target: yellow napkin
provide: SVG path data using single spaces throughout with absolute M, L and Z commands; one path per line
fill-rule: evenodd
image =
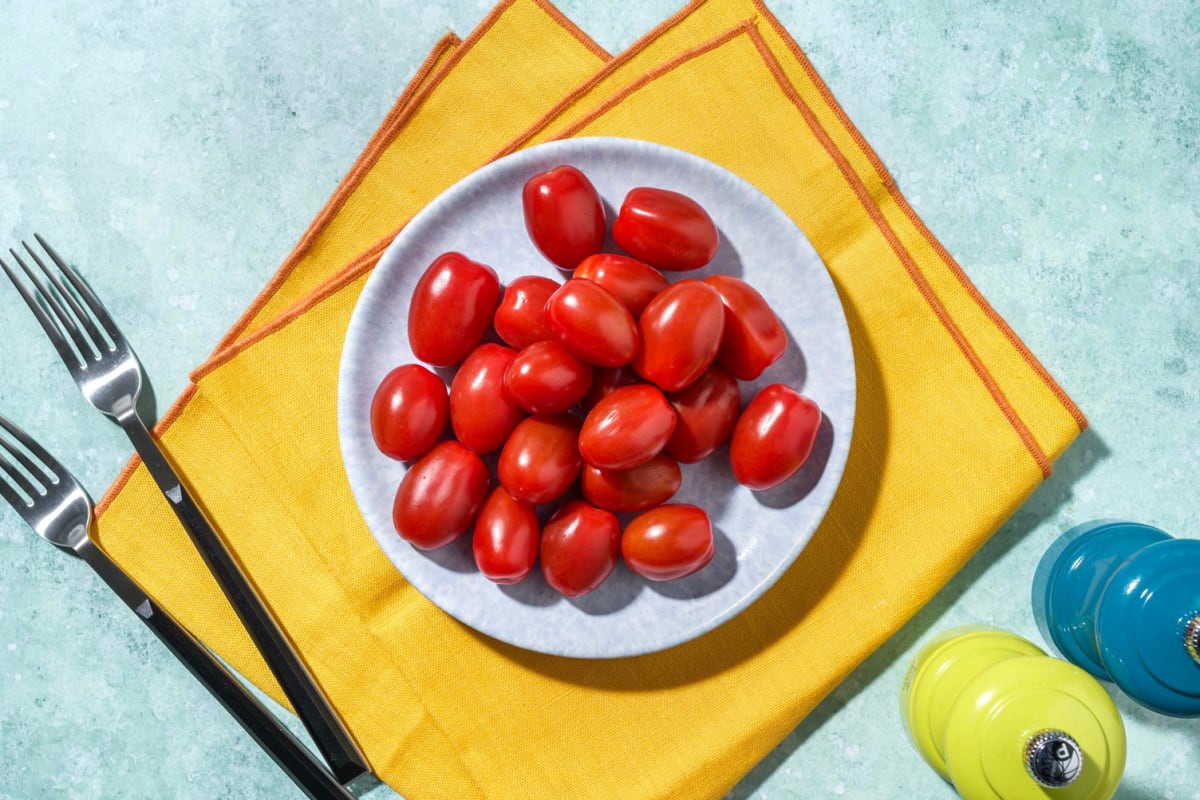
M 853 668 L 932 596 L 1049 473 L 1050 464 L 1086 424 L 1082 416 L 921 223 L 791 38 L 761 4 L 747 0 L 714 0 L 689 5 L 622 55 L 612 60 L 544 1 L 503 2 L 465 41 L 443 40 L 309 234 L 159 425 L 160 434 L 382 778 L 408 798 L 720 797 Z M 704 637 L 662 653 L 613 661 L 583 661 L 532 654 L 478 635 L 442 613 L 402 580 L 365 530 L 342 473 L 336 436 L 336 385 L 342 335 L 366 276 L 394 231 L 440 190 L 494 156 L 545 138 L 566 135 L 619 135 L 652 140 L 698 153 L 742 175 L 774 199 L 804 230 L 829 267 L 846 308 L 859 372 L 855 436 L 842 484 L 826 519 L 792 569 L 751 608 Z M 144 587 L 236 668 L 279 699 L 278 689 L 143 469 L 134 461 L 102 502 L 99 541 Z

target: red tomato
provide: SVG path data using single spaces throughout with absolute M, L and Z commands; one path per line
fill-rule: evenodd
M 719 241 L 717 228 L 708 214 L 697 202 L 682 194 L 661 188 L 639 187 L 630 191 L 625 198 L 613 227 L 613 238 L 620 247 L 631 255 L 659 269 L 677 271 L 697 269 L 708 263 L 717 252 Z
M 457 252 L 448 252 L 435 259 L 418 280 L 411 297 L 407 328 L 410 347 L 417 359 L 436 366 L 449 366 L 459 363 L 477 346 L 490 326 L 500 293 L 499 280 L 494 270 Z
M 458 370 L 451 384 L 449 399 L 450 421 L 456 437 L 464 446 L 477 453 L 488 453 L 502 447 L 513 429 L 526 415 L 523 409 L 504 394 L 503 385 L 506 370 L 516 357 L 516 351 L 498 344 L 488 343 L 477 347 L 466 359 Z
M 581 484 L 584 497 L 595 506 L 614 512 L 637 512 L 660 505 L 672 497 L 679 489 L 682 479 L 680 467 L 675 460 L 664 454 L 660 453 L 647 462 L 627 470 L 604 470 L 588 465 L 583 466 Z
M 400 482 L 393 505 L 393 524 L 400 536 L 420 549 L 433 549 L 449 544 L 472 525 L 487 493 L 489 481 L 489 471 L 479 456 L 454 441 L 444 441 L 437 445 L 412 465 Z
M 588 391 L 592 381 L 592 367 L 576 357 L 562 344 L 552 339 L 533 343 L 519 352 L 504 374 L 504 387 L 511 399 L 522 408 L 533 414 L 549 415 L 562 413 L 576 405 Z
M 676 425 L 675 412 L 661 391 L 650 384 L 641 383 L 616 389 L 598 402 L 585 419 L 578 440 L 578 449 L 587 464 L 603 469 L 623 470 L 647 462 L 660 452 L 670 438 Z
M 602 286 L 619 299 L 636 319 L 652 298 L 668 286 L 668 280 L 654 268 L 638 260 L 617 254 L 600 253 L 588 257 L 581 262 L 573 274 L 574 278 L 590 280 Z
M 550 339 L 554 336 L 546 325 L 544 311 L 546 302 L 560 284 L 547 277 L 527 275 L 516 278 L 507 285 L 493 319 L 493 327 L 502 340 L 516 349 L 521 349 L 537 341 Z
M 568 165 L 561 165 L 531 178 L 524 187 L 522 196 L 526 229 L 536 247 L 549 260 L 563 269 L 572 269 L 586 257 L 600 250 L 605 238 L 605 217 L 602 202 L 595 188 L 582 172 Z
M 549 585 L 567 597 L 579 597 L 597 588 L 608 576 L 614 568 L 620 553 L 621 532 L 619 522 L 611 512 L 596 508 L 582 501 L 574 500 L 566 503 L 552 516 L 543 529 L 540 552 L 543 573 Z
M 600 399 L 620 387 L 640 382 L 639 377 L 627 366 L 613 368 L 601 367 L 593 367 L 593 378 L 591 386 L 580 403 L 583 412 L 589 412 Z
M 682 463 L 695 463 L 702 460 L 728 441 L 734 429 L 740 408 L 740 394 L 736 378 L 715 364 L 686 388 L 666 396 L 677 414 L 677 425 L 664 450 Z
M 535 504 L 547 503 L 563 495 L 573 485 L 583 463 L 578 448 L 579 420 L 569 415 L 564 414 L 551 417 L 535 416 L 528 417 L 516 426 L 502 450 L 498 465 L 498 474 L 500 482 L 514 498 Z
M 487 497 L 477 517 L 473 535 L 473 554 L 480 571 L 490 580 L 499 584 L 515 584 L 524 579 L 533 569 L 539 552 L 540 528 L 535 508 L 530 504 L 511 497 L 503 487 L 495 487 Z
M 679 391 L 698 378 L 712 363 L 719 349 L 724 326 L 724 309 L 717 291 L 700 280 L 688 279 L 673 284 L 653 299 L 643 312 L 638 323 L 641 340 L 641 348 L 633 362 L 633 368 L 639 375 L 668 392 Z
M 738 482 L 755 490 L 769 489 L 782 483 L 798 471 L 810 454 L 820 425 L 821 411 L 815 402 L 783 384 L 773 384 L 762 389 L 748 405 L 737 422 L 731 441 L 730 456 L 734 477 Z
M 725 310 L 724 333 L 715 361 L 739 379 L 749 381 L 758 378 L 766 368 L 782 356 L 787 346 L 787 333 L 775 314 L 761 294 L 747 282 L 729 275 L 713 275 L 703 280 L 719 293 Z
M 400 460 L 410 460 L 422 454 L 435 444 L 445 428 L 448 414 L 446 388 L 442 379 L 423 366 L 416 364 L 406 364 L 391 370 L 382 380 L 373 397 L 370 412 L 370 422 L 373 438 L 380 451 L 392 458 Z
M 639 342 L 637 325 L 629 311 L 612 293 L 595 283 L 587 280 L 570 279 L 548 299 L 545 310 L 547 325 L 559 340 L 578 357 L 596 366 L 615 367 L 630 363 L 638 352 Z
M 711 562 L 714 552 L 714 541 L 709 517 L 703 509 L 692 505 L 662 505 L 645 512 L 628 524 L 622 537 L 621 548 L 623 558 L 631 570 L 646 579 L 658 581 L 678 579 L 695 573 Z

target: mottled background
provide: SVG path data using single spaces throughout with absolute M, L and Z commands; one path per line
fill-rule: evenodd
M 928 607 L 857 671 L 732 791 L 731 798 L 950 798 L 954 793 L 911 750 L 899 722 L 895 692 L 909 657 L 928 636 L 958 623 L 990 623 L 1038 640 L 1026 599 L 1036 559 L 1062 530 L 1088 518 L 1123 515 L 1193 538 L 1198 535 L 1196 423 L 1200 405 L 1200 274 L 1196 196 L 1200 186 L 1200 6 L 1190 0 L 1097 3 L 777 2 L 769 3 L 808 54 L 918 211 L 987 297 L 1086 412 L 1093 427 L 1059 460 L 1055 474 Z M 134 338 L 164 408 L 285 256 L 352 162 L 435 40 L 449 28 L 465 36 L 490 8 L 490 0 L 254 3 L 201 0 L 191 3 L 0 0 L 0 241 L 8 245 L 38 229 L 73 256 Z M 292 786 L 85 567 L 38 540 L 6 509 L 0 512 L 0 800 L 63 798 L 279 798 L 295 796 Z M 125 439 L 84 404 L 31 318 L 10 294 L 0 305 L 0 409 L 29 427 L 99 495 L 129 457 Z M 1117 694 L 1130 736 L 1130 759 L 1119 799 L 1199 799 L 1200 723 L 1168 720 L 1141 710 Z M 676 0 L 627 3 L 563 0 L 559 6 L 610 51 L 616 53 L 677 8 Z

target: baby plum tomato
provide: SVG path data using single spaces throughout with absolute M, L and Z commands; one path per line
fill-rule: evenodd
M 444 431 L 448 415 L 446 388 L 441 378 L 420 364 L 406 364 L 391 370 L 382 380 L 373 397 L 370 412 L 370 426 L 375 443 L 382 453 L 397 460 L 411 460 L 421 455 L 434 445 Z
M 754 490 L 765 490 L 781 484 L 799 470 L 810 454 L 820 425 L 821 411 L 815 402 L 783 384 L 771 384 L 761 390 L 751 401 L 738 419 L 731 439 L 730 458 L 734 477 L 740 483 Z
M 660 581 L 679 579 L 695 573 L 711 562 L 715 551 L 711 523 L 707 513 L 697 506 L 682 504 L 667 504 L 647 511 L 628 523 L 622 537 L 621 548 L 625 562 L 633 572 L 649 580 Z
M 400 482 L 393 505 L 393 523 L 398 535 L 420 549 L 435 549 L 450 543 L 471 527 L 487 494 L 489 479 L 488 469 L 479 456 L 455 441 L 442 441 L 413 464 Z
M 529 416 L 516 426 L 502 450 L 498 464 L 498 475 L 501 485 L 516 499 L 535 504 L 547 503 L 563 495 L 573 485 L 583 464 L 578 447 L 579 421 L 573 416 L 564 414 L 553 416 Z
M 514 279 L 505 287 L 499 306 L 495 312 L 492 324 L 498 336 L 510 346 L 519 350 L 537 341 L 553 338 L 553 334 L 546 325 L 544 311 L 546 302 L 560 285 L 557 281 L 541 276 L 526 275 Z
M 748 283 L 736 277 L 720 274 L 705 278 L 704 282 L 714 288 L 720 296 L 725 309 L 725 320 L 723 336 L 716 358 L 717 363 L 741 380 L 750 381 L 759 377 L 765 369 L 781 357 L 787 346 L 787 333 L 775 314 L 761 294 Z
M 591 386 L 593 368 L 573 355 L 564 345 L 553 339 L 532 343 L 518 353 L 504 374 L 504 389 L 513 402 L 530 413 L 548 415 L 563 413 L 579 403 Z
M 693 270 L 705 265 L 715 256 L 719 245 L 718 231 L 710 216 L 697 202 L 682 194 L 662 188 L 640 187 L 632 190 L 626 195 L 613 226 L 613 238 L 621 248 L 635 258 L 661 270 L 680 271 Z
M 470 354 L 459 368 L 452 381 L 449 396 L 449 411 L 452 428 L 459 442 L 476 453 L 485 454 L 501 448 L 514 428 L 526 415 L 525 411 L 504 393 L 503 384 L 506 371 L 517 355 L 513 349 L 494 343 L 488 343 L 479 346 Z
M 533 243 L 546 258 L 562 269 L 571 270 L 586 257 L 600 250 L 605 238 L 605 214 L 599 194 L 585 175 L 570 165 L 562 165 L 532 177 L 525 184 L 522 195 L 526 229 Z
M 558 340 L 579 358 L 595 366 L 615 367 L 630 363 L 638 352 L 639 346 L 638 328 L 631 314 L 616 296 L 596 283 L 581 279 L 572 279 L 565 282 L 548 300 L 545 309 L 547 325 Z
M 663 450 L 682 463 L 692 464 L 702 460 L 728 441 L 734 429 L 740 408 L 740 393 L 736 379 L 721 367 L 713 365 L 685 389 L 666 395 L 676 412 L 678 421 L 673 434 Z
M 540 526 L 534 506 L 511 497 L 504 488 L 497 486 L 487 497 L 476 519 L 473 536 L 473 555 L 479 570 L 490 580 L 499 584 L 515 584 L 524 579 L 533 569 L 539 552 Z
M 601 469 L 625 470 L 647 462 L 660 452 L 670 438 L 676 425 L 675 412 L 661 391 L 652 385 L 641 383 L 616 389 L 598 402 L 588 414 L 579 433 L 578 450 L 588 464 Z
M 660 292 L 668 286 L 668 281 L 659 271 L 641 261 L 617 254 L 598 253 L 583 260 L 572 275 L 576 278 L 589 280 L 602 286 L 619 299 L 636 319 L 648 303 Z
M 596 508 L 583 501 L 573 500 L 564 504 L 543 527 L 540 550 L 542 570 L 548 584 L 567 597 L 579 597 L 597 588 L 611 573 L 620 555 L 621 530 L 618 519 L 611 512 Z
M 679 489 L 682 479 L 681 471 L 677 462 L 666 454 L 660 453 L 647 462 L 627 470 L 604 470 L 585 464 L 581 477 L 581 487 L 585 499 L 597 507 L 614 512 L 638 512 L 660 505 L 670 499 Z
M 418 280 L 411 297 L 407 327 L 410 348 L 418 359 L 434 366 L 450 366 L 461 362 L 480 342 L 490 326 L 500 295 L 500 284 L 495 271 L 456 252 L 448 252 L 435 259 Z
M 725 313 L 720 296 L 715 289 L 700 280 L 686 279 L 673 284 L 658 295 L 647 305 L 637 323 L 642 345 L 633 362 L 633 369 L 642 377 L 668 392 L 677 392 L 696 380 L 713 362 L 720 346 L 724 327 Z

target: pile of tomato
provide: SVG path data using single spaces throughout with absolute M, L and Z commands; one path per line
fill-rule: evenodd
M 765 299 L 748 283 L 729 274 L 669 281 L 663 272 L 686 273 L 709 264 L 719 246 L 719 232 L 707 212 L 690 197 L 663 188 L 639 187 L 627 193 L 612 227 L 612 238 L 626 254 L 601 253 L 607 231 L 603 202 L 586 175 L 565 164 L 530 178 L 523 190 L 526 230 L 539 251 L 568 276 L 563 282 L 536 275 L 521 276 L 502 287 L 495 270 L 454 251 L 438 256 L 420 278 L 409 301 L 408 342 L 419 361 L 394 368 L 379 384 L 370 410 L 374 441 L 385 455 L 411 463 L 396 492 L 392 520 L 400 536 L 420 549 L 441 548 L 472 530 L 475 562 L 486 578 L 505 585 L 522 581 L 539 563 L 549 585 L 570 598 L 589 593 L 606 579 L 619 560 L 647 580 L 671 580 L 693 574 L 712 561 L 714 543 L 710 518 L 700 506 L 668 503 L 683 482 L 680 464 L 698 463 L 727 444 L 734 479 L 753 490 L 772 488 L 791 477 L 810 455 L 822 414 L 815 403 L 784 384 L 769 384 L 742 409 L 738 381 L 755 380 L 786 351 L 787 333 Z M 450 387 L 428 367 L 457 367 Z M 495 475 L 481 456 L 498 453 Z

